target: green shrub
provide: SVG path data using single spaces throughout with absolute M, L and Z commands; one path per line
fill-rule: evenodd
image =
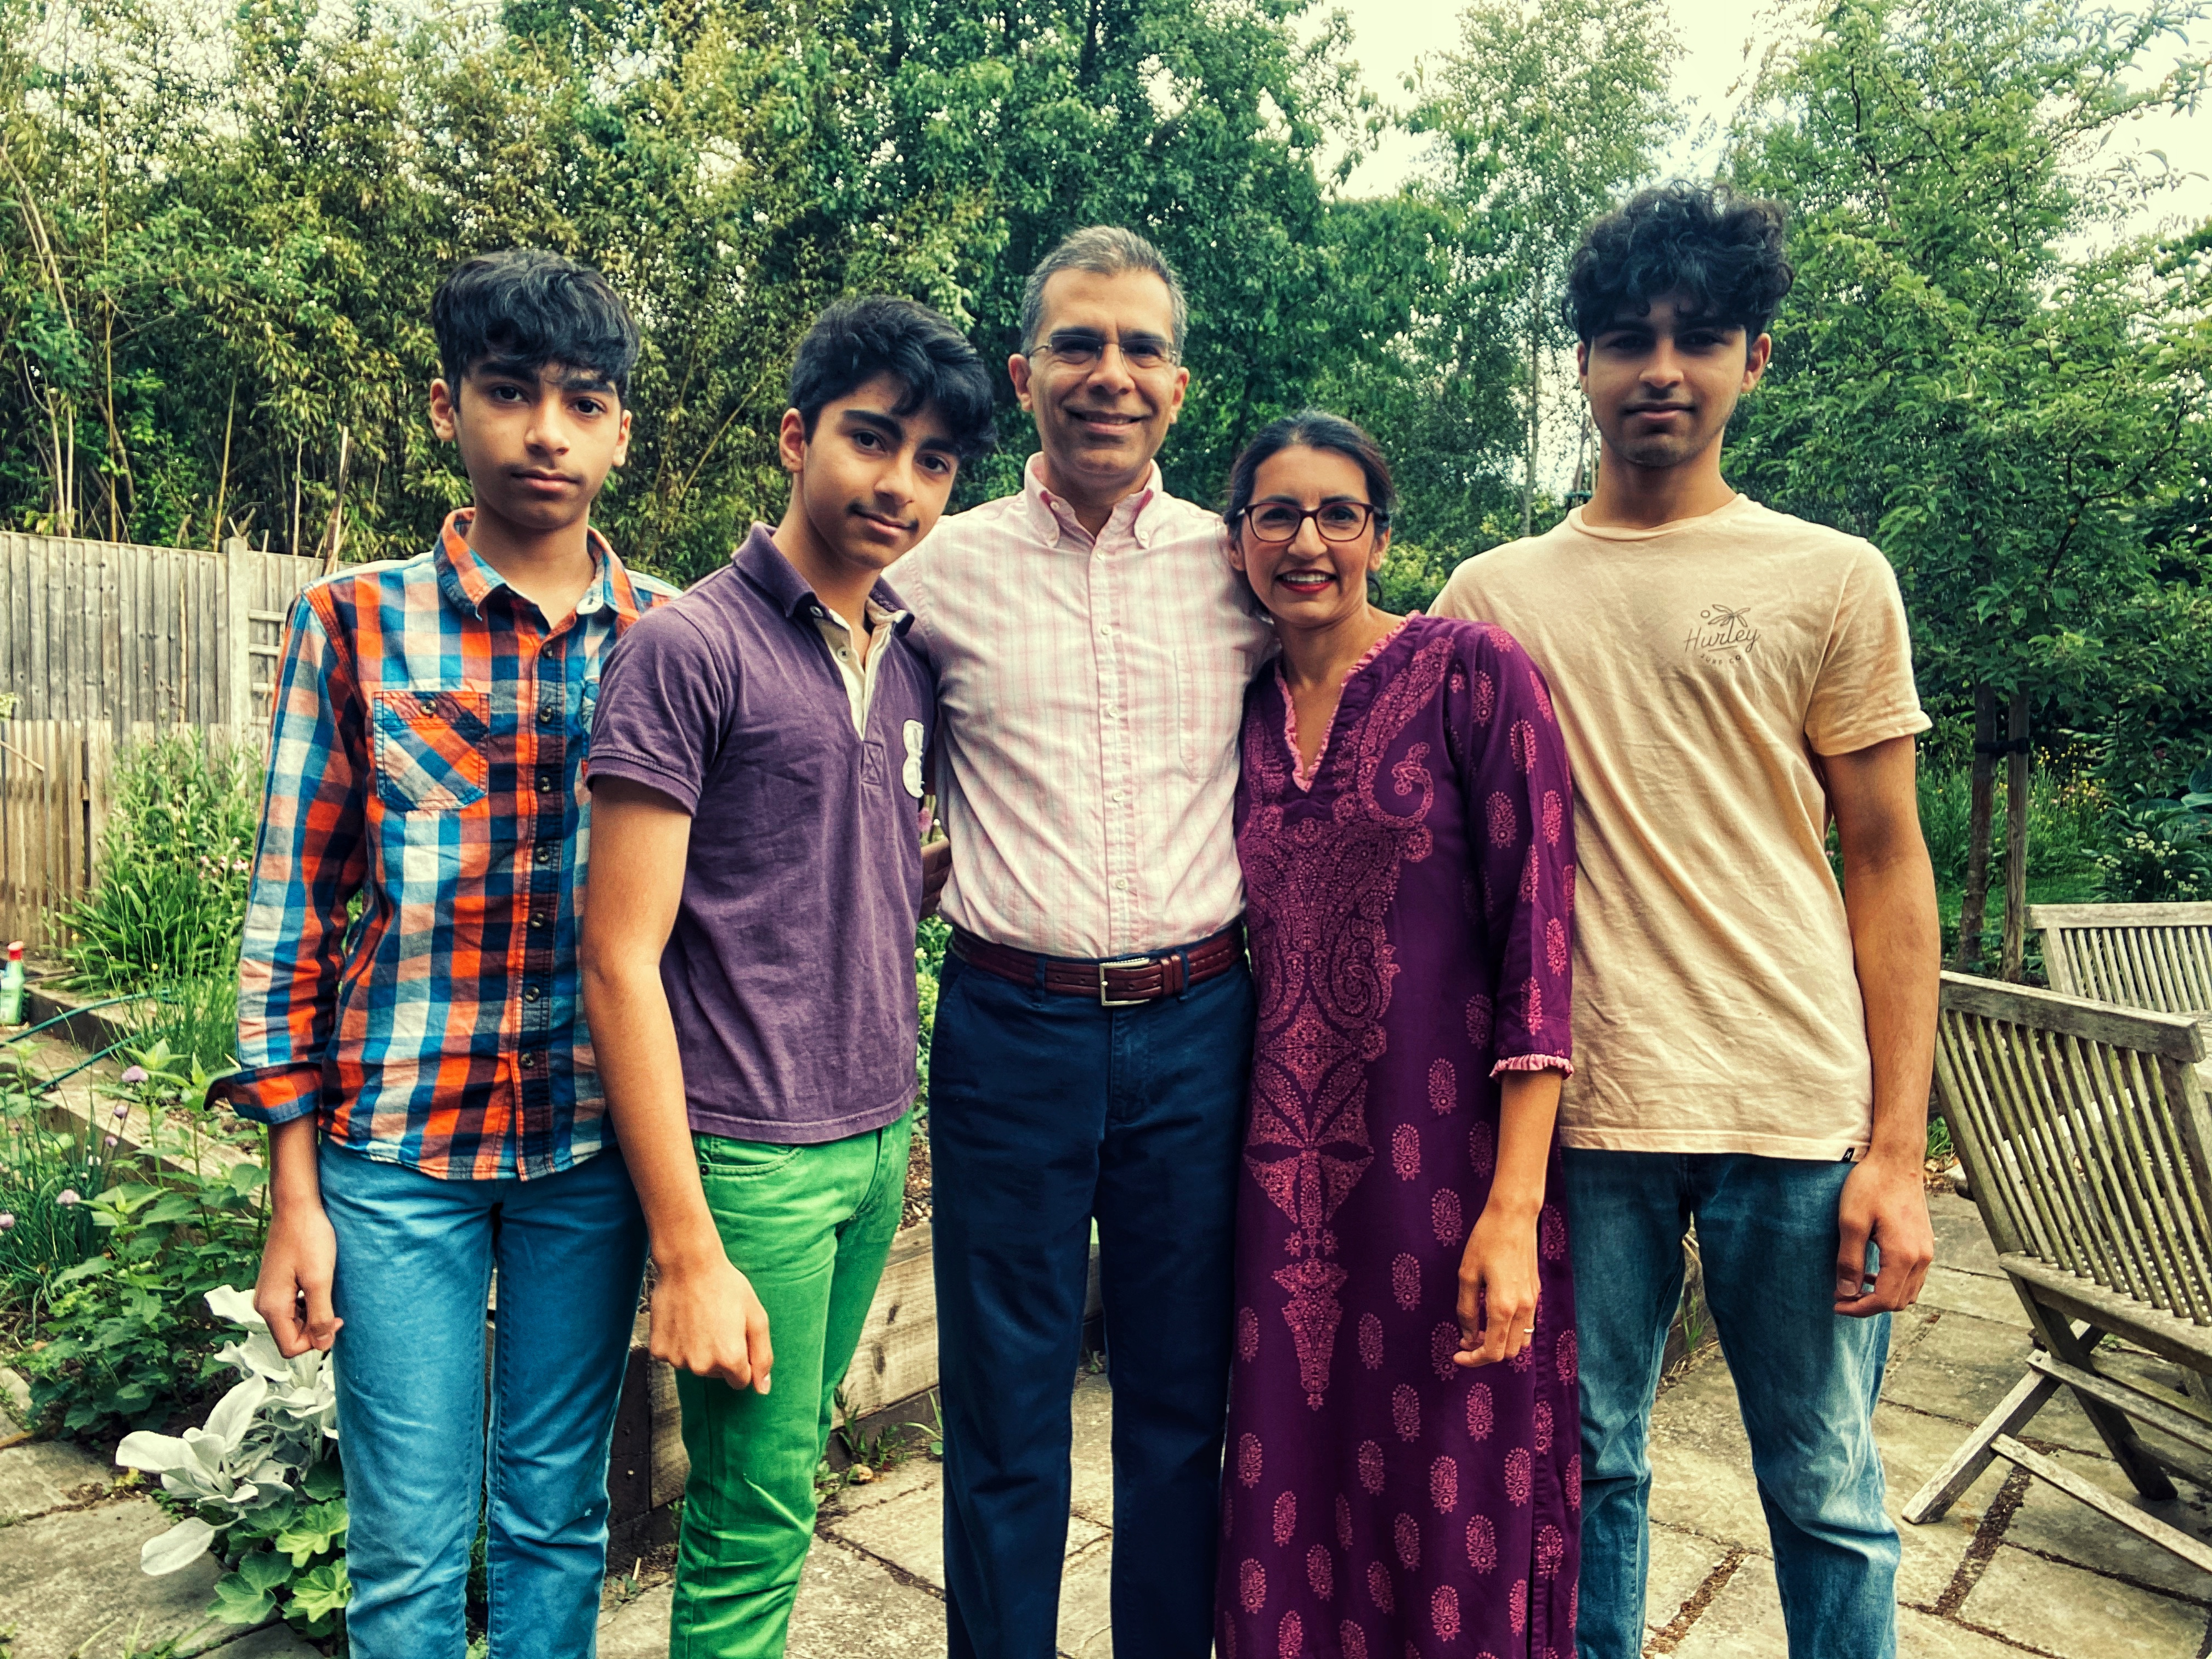
M 135 744 L 119 757 L 112 777 L 111 815 L 100 835 L 97 883 L 88 900 L 70 909 L 64 920 L 76 937 L 63 951 L 81 988 L 100 990 L 125 990 L 226 975 L 235 964 L 258 821 L 260 766 L 252 749 L 180 730 Z
M 18 1074 L 0 1084 L 0 1316 L 25 1320 L 33 1330 L 51 1302 L 57 1277 L 83 1261 L 97 1239 L 90 1202 L 106 1186 L 107 1170 L 104 1133 L 96 1117 L 65 1131 L 53 1127 L 27 1074 Z
M 42 1291 L 47 1304 L 38 1333 L 43 1340 L 14 1361 L 29 1379 L 34 1415 L 64 1434 L 160 1423 L 179 1405 L 203 1395 L 224 1334 L 203 1310 L 208 1291 L 256 1278 L 266 1224 L 264 1168 L 256 1162 L 228 1166 L 204 1158 L 204 1121 L 197 1103 L 210 1080 L 203 1071 L 178 1071 L 176 1058 L 159 1045 L 137 1054 L 115 1094 L 143 1109 L 150 1128 L 147 1147 L 127 1160 L 117 1159 L 112 1184 L 82 1197 L 91 1230 L 82 1259 L 51 1274 Z
M 2028 881 L 2033 885 L 2093 881 L 2107 835 L 2108 800 L 2094 775 L 2063 774 L 2039 766 L 2031 774 L 2028 805 Z M 1955 890 L 1964 884 L 1970 846 L 1971 774 L 1966 766 L 1931 767 L 1918 775 L 1918 805 L 1923 832 L 1940 889 Z M 1989 866 L 1991 894 L 2001 895 L 2008 791 L 2001 768 L 1993 792 Z
M 2191 775 L 2179 797 L 2148 799 L 2112 810 L 2107 821 L 2107 843 L 2098 857 L 2100 896 L 2112 902 L 2192 902 L 2212 898 L 2212 761 Z
M 238 983 L 234 971 L 210 977 L 184 980 L 162 987 L 158 995 L 142 1007 L 134 1036 L 146 1045 L 164 1045 L 182 1067 L 218 1075 L 234 1070 L 237 1042 Z

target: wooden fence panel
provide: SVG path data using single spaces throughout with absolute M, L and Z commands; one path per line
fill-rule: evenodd
M 139 723 L 233 726 L 266 720 L 285 620 L 299 591 L 319 573 L 313 559 L 256 550 L 234 539 L 220 552 L 0 533 L 0 690 L 16 696 L 16 720 L 105 720 L 118 732 Z

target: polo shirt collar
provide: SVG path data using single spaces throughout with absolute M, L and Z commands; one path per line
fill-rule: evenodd
M 472 617 L 482 619 L 485 604 L 494 591 L 510 585 L 468 544 L 467 533 L 473 519 L 473 508 L 459 508 L 449 515 L 443 526 L 433 555 L 440 591 L 447 602 Z M 594 528 L 587 528 L 586 538 L 596 571 L 592 581 L 578 600 L 574 613 L 580 619 L 607 608 L 615 611 L 618 628 L 626 628 L 640 613 L 635 591 L 626 571 L 605 537 Z
M 1045 487 L 1042 453 L 1031 455 L 1025 467 L 1024 496 L 1030 521 L 1036 535 L 1049 545 L 1058 546 L 1063 538 L 1073 536 L 1082 545 L 1091 541 L 1066 501 Z M 1161 471 L 1155 461 L 1143 486 L 1115 505 L 1103 535 L 1118 530 L 1132 536 L 1141 547 L 1149 545 L 1167 499 Z
M 757 522 L 732 556 L 732 562 L 741 574 L 764 594 L 785 617 L 812 623 L 828 611 L 807 582 L 775 543 L 769 526 Z M 869 595 L 870 604 L 896 614 L 892 627 L 902 636 L 912 625 L 914 618 L 886 581 L 878 578 Z

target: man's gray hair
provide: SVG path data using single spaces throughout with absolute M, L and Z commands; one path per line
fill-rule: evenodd
M 1129 229 L 1111 226 L 1091 226 L 1073 232 L 1048 253 L 1030 275 L 1024 291 L 1020 319 L 1022 350 L 1024 356 L 1035 352 L 1043 318 L 1043 292 L 1048 281 L 1059 271 L 1074 270 L 1109 276 L 1135 270 L 1157 275 L 1167 287 L 1171 303 L 1172 348 L 1180 361 L 1187 335 L 1188 311 L 1183 288 L 1174 269 L 1148 240 Z

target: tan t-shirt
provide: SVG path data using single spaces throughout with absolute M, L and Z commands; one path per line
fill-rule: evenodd
M 1819 759 L 1927 728 L 1913 681 L 1906 621 L 1891 566 L 1870 544 L 1737 498 L 1712 514 L 1646 530 L 1585 526 L 1580 508 L 1553 531 L 1473 558 L 1453 573 L 1434 612 L 1499 623 L 1522 643 L 1547 677 L 1567 737 L 1576 790 L 1574 1074 L 1565 1086 L 1559 1136 L 1565 1146 L 1638 1151 L 1733 1152 L 1826 1161 L 1865 1151 L 1871 1130 L 1871 1077 L 1863 1012 L 1842 898 L 1823 850 L 1829 813 Z

